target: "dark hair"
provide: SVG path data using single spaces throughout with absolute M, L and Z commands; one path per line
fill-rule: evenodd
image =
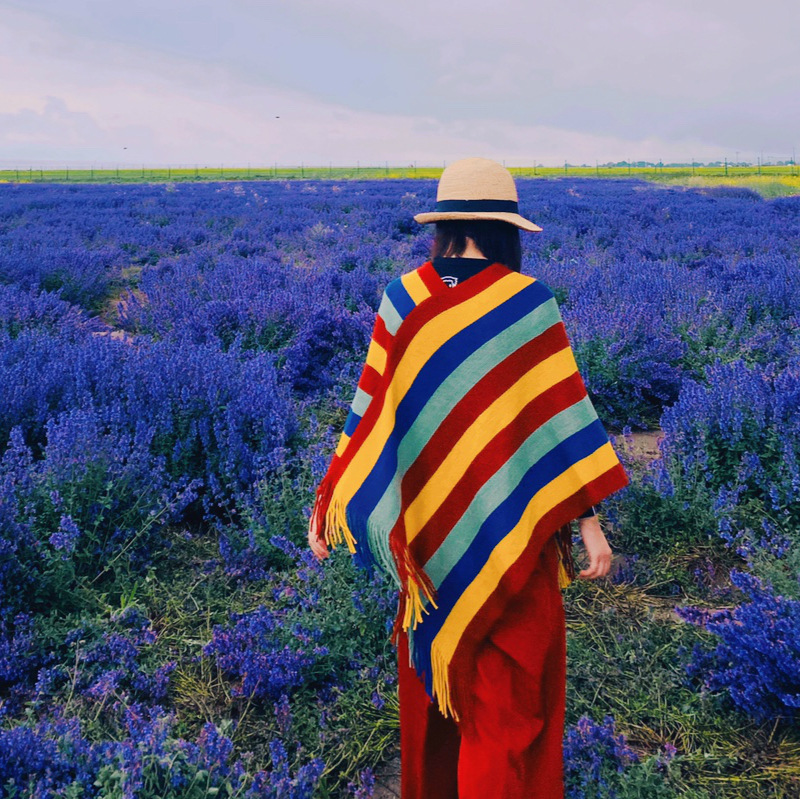
M 519 228 L 507 222 L 498 220 L 462 220 L 442 220 L 435 223 L 436 230 L 431 252 L 431 258 L 439 256 L 459 256 L 466 249 L 466 237 L 471 238 L 487 259 L 493 263 L 498 262 L 517 272 L 521 271 L 521 248 Z

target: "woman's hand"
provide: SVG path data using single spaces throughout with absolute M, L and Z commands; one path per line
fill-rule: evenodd
M 579 519 L 579 526 L 585 549 L 589 557 L 589 566 L 579 572 L 577 576 L 586 579 L 595 579 L 607 575 L 610 569 L 612 555 L 612 551 L 601 529 L 597 516 Z
M 327 546 L 324 542 L 319 540 L 309 526 L 308 537 L 309 545 L 316 557 L 320 560 L 327 558 L 330 554 Z

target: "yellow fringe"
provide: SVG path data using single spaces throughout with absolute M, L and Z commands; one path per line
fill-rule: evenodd
M 429 591 L 423 582 L 422 587 L 426 597 L 431 604 L 432 604 L 434 608 L 439 608 L 435 601 L 433 595 Z
M 351 554 L 355 553 L 356 549 L 355 544 L 355 539 L 348 525 L 346 517 L 345 505 L 335 498 L 331 498 L 329 505 L 326 511 L 323 528 L 325 540 L 328 545 L 334 548 L 344 540 Z
M 407 631 L 410 627 L 415 631 L 418 624 L 423 621 L 422 613 L 430 614 L 429 610 L 423 606 L 420 594 L 420 587 L 413 578 L 409 574 L 408 579 L 408 589 L 405 602 L 403 622 L 403 629 Z M 424 593 L 430 598 L 428 592 Z M 432 604 L 436 607 L 435 603 L 431 600 Z
M 335 497 L 331 497 L 326 511 L 323 524 L 324 538 L 328 546 L 334 548 L 344 540 L 351 554 L 356 552 L 356 541 L 349 527 L 346 516 L 345 504 Z M 406 604 L 403 625 L 403 629 L 407 630 L 411 625 L 414 630 L 423 619 L 423 613 L 431 613 L 424 605 L 421 596 L 422 592 L 434 608 L 438 607 L 426 585 L 418 583 L 409 572 L 408 580 L 408 600 Z M 411 568 L 408 563 L 410 573 Z
M 408 630 L 410 625 L 414 631 L 418 624 L 423 621 L 423 613 L 430 615 L 430 611 L 423 605 L 421 594 L 423 593 L 434 608 L 439 608 L 424 583 L 418 583 L 409 572 L 407 579 L 408 598 L 406 604 L 403 625 L 403 630 Z
M 412 605 L 408 597 L 405 602 L 404 613 L 403 625 L 403 629 L 407 631 L 411 623 L 412 609 Z
M 443 657 L 438 649 L 434 646 L 431 651 L 431 661 L 433 688 L 433 695 L 437 699 L 440 712 L 446 717 L 451 714 L 455 721 L 460 721 L 459 717 L 453 709 L 448 676 L 448 663 Z
M 560 557 L 559 556 L 558 563 L 558 583 L 560 588 L 565 588 L 569 586 L 572 582 Z

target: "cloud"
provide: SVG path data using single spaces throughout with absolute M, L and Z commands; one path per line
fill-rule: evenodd
M 0 140 L 5 161 L 55 158 L 108 163 L 238 164 L 255 163 L 439 163 L 465 155 L 483 155 L 514 164 L 532 162 L 717 159 L 738 151 L 752 159 L 760 149 L 787 157 L 800 123 L 800 105 L 789 101 L 800 73 L 796 60 L 774 58 L 774 52 L 793 52 L 791 25 L 775 26 L 769 14 L 753 15 L 738 1 L 710 0 L 698 7 L 685 0 L 613 0 L 601 5 L 569 0 L 545 7 L 518 0 L 495 3 L 487 25 L 486 5 L 475 0 L 437 3 L 409 0 L 401 6 L 357 0 L 295 0 L 291 3 L 233 0 L 223 5 L 204 0 L 139 0 L 99 6 L 94 0 L 28 0 L 23 4 L 0 1 Z M 775 0 L 775 8 L 793 8 Z
M 149 136 L 149 128 L 133 125 L 104 128 L 88 112 L 71 110 L 62 98 L 46 96 L 42 111 L 26 108 L 10 113 L 0 113 L 0 145 L 6 151 L 15 150 L 32 154 L 39 153 L 45 150 L 57 156 L 60 151 L 67 154 L 82 150 L 89 151 L 100 148 L 112 148 L 116 142 L 128 138 L 142 141 Z

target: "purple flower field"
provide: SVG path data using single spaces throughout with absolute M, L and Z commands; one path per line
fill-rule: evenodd
M 327 468 L 357 382 L 382 289 L 390 280 L 426 261 L 432 234 L 411 219 L 433 203 L 435 181 L 389 180 L 115 185 L 0 185 L 0 795 L 12 797 L 378 797 L 375 773 L 399 741 L 394 652 L 387 640 L 396 603 L 391 586 L 356 569 L 345 550 L 319 564 L 306 546 L 306 526 L 314 489 Z M 588 390 L 633 482 L 599 508 L 609 542 L 624 563 L 603 582 L 577 581 L 564 592 L 570 626 L 565 775 L 569 797 L 718 797 L 800 793 L 800 216 L 800 196 L 765 200 L 749 189 L 666 187 L 637 180 L 519 179 L 520 208 L 545 231 L 524 237 L 523 271 L 547 283 L 557 298 Z M 648 464 L 630 454 L 629 442 L 646 430 L 664 432 L 657 459 Z

